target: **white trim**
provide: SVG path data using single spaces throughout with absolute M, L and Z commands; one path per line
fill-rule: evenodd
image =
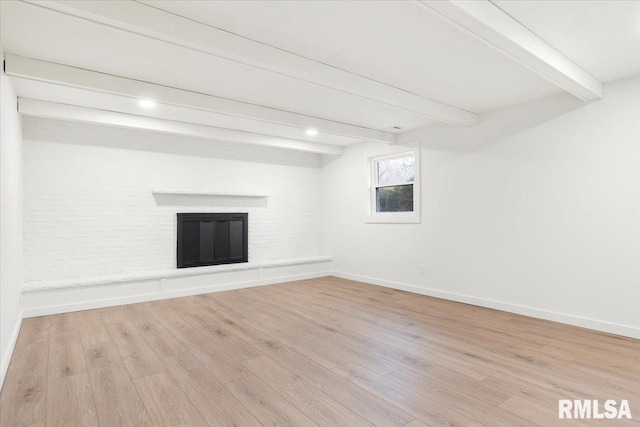
M 215 273 L 210 273 L 205 275 L 154 279 L 107 283 L 90 287 L 76 287 L 38 290 L 23 293 L 23 314 L 24 318 L 135 303 L 244 288 L 296 281 L 328 276 L 331 274 L 331 262 L 269 267 L 250 270 Z
M 365 220 L 366 223 L 421 223 L 421 165 L 420 158 L 421 152 L 420 147 L 407 151 L 380 156 L 368 157 L 369 179 L 369 191 L 367 216 Z M 377 178 L 375 163 L 382 160 L 389 160 L 399 158 L 413 156 L 415 160 L 414 165 L 414 180 L 411 184 L 413 185 L 413 196 L 414 210 L 411 212 L 376 212 L 376 189 L 381 186 L 376 186 Z
M 21 327 L 22 321 L 24 317 L 23 311 L 21 310 L 18 316 L 18 320 L 15 325 L 5 354 L 0 363 L 0 390 L 1 392 L 4 382 L 15 348 Z
M 533 307 L 471 296 L 432 289 L 420 286 L 356 275 L 333 270 L 332 275 L 336 277 L 367 283 L 448 300 L 527 316 L 595 330 L 633 338 L 640 339 L 640 328 L 629 325 L 625 325 L 541 309 Z

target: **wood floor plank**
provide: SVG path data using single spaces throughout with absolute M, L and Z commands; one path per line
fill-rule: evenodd
M 133 322 L 132 322 L 140 332 L 147 343 L 156 354 L 158 357 L 163 358 L 174 356 L 183 353 L 189 349 L 185 345 L 180 343 L 163 325 L 150 319 L 139 319 Z
M 263 311 L 267 322 L 274 322 L 279 326 L 277 338 L 281 342 L 293 344 L 299 351 L 303 351 L 312 359 L 329 368 L 341 365 L 351 361 L 365 365 L 382 374 L 386 374 L 398 370 L 401 366 L 387 359 L 378 357 L 367 351 L 362 350 L 349 339 L 339 333 L 343 326 L 339 324 L 338 329 L 314 321 L 310 321 L 307 316 L 301 316 L 281 305 L 282 309 L 278 315 L 274 317 L 272 309 Z M 297 325 L 293 330 L 287 328 L 286 325 Z
M 160 426 L 184 426 L 195 427 L 207 425 L 191 402 L 180 388 L 175 384 L 171 378 L 166 372 L 163 372 L 149 376 L 136 379 L 135 384 L 154 424 Z
M 149 421 L 149 416 L 129 374 L 114 344 L 110 342 L 103 342 L 91 346 L 85 353 L 87 368 L 91 384 L 91 388 L 94 398 L 96 412 L 101 426 L 135 426 Z
M 48 354 L 48 341 L 42 341 L 17 347 L 8 370 L 0 397 L 0 426 L 25 426 L 45 421 L 46 415 L 46 398 Z
M 191 313 L 180 316 L 194 327 L 207 335 L 207 339 L 216 345 L 228 349 L 230 354 L 239 362 L 256 357 L 260 355 L 252 345 L 238 337 L 234 336 L 230 330 L 222 324 L 204 315 Z
M 87 427 L 99 426 L 89 380 L 87 374 L 79 374 L 51 380 L 50 379 L 47 396 L 47 410 L 46 425 L 50 427 L 80 426 Z
M 313 426 L 317 425 L 284 399 L 278 395 L 258 378 L 252 375 L 227 384 L 225 385 L 235 397 L 265 425 L 298 427 Z
M 164 300 L 141 303 L 140 306 L 142 307 L 154 317 L 156 321 L 160 322 L 171 330 L 170 326 L 174 326 L 185 323 L 185 321 L 181 316 L 182 312 L 181 305 L 177 303 L 175 299 Z
M 22 323 L 18 339 L 16 345 L 18 347 L 32 344 L 49 340 L 50 332 L 49 330 L 50 326 L 50 320 L 49 316 L 43 316 L 39 317 L 27 318 L 22 321 Z
M 377 426 L 403 426 L 414 418 L 398 407 L 391 404 L 375 395 L 363 389 L 354 383 L 321 366 L 290 349 L 278 342 L 270 341 L 258 345 L 260 349 L 272 359 L 290 370 L 333 398 L 358 415 Z
M 343 426 L 373 426 L 369 423 L 292 372 L 278 364 L 266 356 L 262 356 L 243 362 L 256 376 L 271 387 L 309 418 L 320 425 Z
M 145 309 L 143 304 L 131 304 L 122 306 L 122 308 L 126 315 L 129 321 L 133 322 L 134 324 L 138 322 L 148 321 L 152 319 L 156 320 L 155 319 L 152 314 L 146 309 Z
M 354 321 L 352 316 L 347 318 L 344 324 L 339 322 L 332 322 L 357 348 L 361 355 L 374 354 L 384 356 L 376 358 L 378 366 L 365 358 L 349 352 L 345 353 L 341 351 L 340 354 L 346 357 L 352 357 L 352 361 L 369 366 L 377 372 L 384 374 L 397 369 L 399 363 L 405 367 L 425 368 L 432 364 L 440 364 L 457 370 L 477 379 L 483 379 L 492 374 L 494 370 L 478 364 L 469 351 L 464 358 L 453 359 L 450 354 L 445 354 L 440 350 L 435 350 L 438 345 L 418 343 L 413 339 L 401 339 L 398 334 L 382 333 L 375 327 L 370 324 L 362 327 L 365 332 L 359 332 L 357 328 L 353 327 Z M 318 353 L 314 348 L 311 355 L 304 354 L 328 367 L 344 364 L 344 361 L 332 364 L 323 363 L 323 359 L 317 360 Z M 277 339 L 289 345 L 294 345 L 298 349 L 305 349 L 300 343 L 289 341 L 280 334 Z M 338 317 L 332 310 L 323 315 L 319 315 L 317 319 L 329 319 L 334 320 Z M 289 306 L 301 305 L 305 307 L 304 312 L 308 310 L 301 300 L 299 304 L 289 304 Z M 289 311 L 288 306 L 280 305 L 281 311 Z M 317 337 L 319 333 L 314 331 L 312 336 Z M 291 324 L 300 323 L 291 320 Z M 385 362 L 391 364 L 391 366 L 385 366 Z M 309 328 L 306 324 L 304 329 Z
M 257 309 L 255 310 L 262 315 L 251 318 L 251 322 L 256 325 L 259 330 L 264 331 L 268 331 L 263 335 L 269 340 L 276 340 L 296 348 L 298 352 L 313 360 L 317 363 L 327 368 L 331 368 L 349 362 L 326 343 L 314 340 L 312 336 L 306 336 L 305 329 L 298 321 L 288 321 L 276 316 L 273 316 L 263 309 Z
M 224 292 L 208 294 L 206 296 L 210 303 L 234 313 L 234 319 L 246 319 L 251 317 L 252 311 L 252 305 L 254 302 L 245 298 L 245 294 L 242 292 L 243 288 L 235 291 Z M 236 309 L 241 309 L 240 311 L 236 313 Z
M 130 320 L 123 306 L 115 306 L 113 307 L 109 307 L 98 309 L 103 321 L 107 325 L 122 322 Z
M 548 426 L 557 424 L 562 421 L 558 419 L 557 402 L 556 407 L 551 408 L 536 404 L 521 396 L 512 396 L 500 405 L 501 408 L 527 419 L 529 422 L 538 426 Z
M 218 380 L 215 376 L 190 353 L 184 353 L 164 360 L 169 372 L 209 425 L 214 426 L 237 426 L 258 427 L 262 425 Z M 216 363 L 215 359 L 209 363 Z
M 430 375 L 423 375 L 416 371 L 407 369 L 388 375 L 385 379 L 390 379 L 403 387 L 403 390 L 408 390 L 415 396 L 421 395 L 433 402 L 460 413 L 482 425 L 501 426 L 527 426 L 528 422 L 501 409 L 497 406 L 508 398 L 510 394 L 499 391 L 495 391 L 481 384 L 471 384 L 468 379 L 457 380 L 450 377 L 443 381 L 438 376 Z M 345 366 L 345 371 L 352 371 L 349 375 L 358 375 L 358 378 L 376 383 L 375 379 L 363 369 L 352 370 Z M 393 390 L 395 388 L 387 383 L 385 385 Z M 378 385 L 382 382 L 378 379 Z
M 576 370 L 570 367 L 555 367 L 544 369 L 533 369 L 527 366 L 515 367 L 501 372 L 506 373 L 512 378 L 526 381 L 542 387 L 546 389 L 555 390 L 566 395 L 593 394 L 603 386 L 608 380 L 599 376 L 586 373 Z
M 413 392 L 409 389 L 371 371 L 352 363 L 344 366 L 333 369 L 333 371 L 392 404 L 397 406 L 428 424 L 443 425 L 450 424 L 464 426 L 482 426 L 483 424 L 474 421 L 461 413 L 451 409 L 446 405 L 441 404 L 425 396 Z
M 255 335 L 255 330 L 243 327 L 244 326 L 236 321 L 235 316 L 232 315 L 225 310 L 219 307 L 210 305 L 211 303 L 205 300 L 204 304 L 200 301 L 198 307 L 203 314 L 213 319 L 223 325 L 230 330 L 232 334 L 251 344 L 255 344 L 259 342 L 261 338 Z
M 85 311 L 77 312 L 77 317 L 78 325 L 81 337 L 85 350 L 92 345 L 108 341 L 110 340 L 107 328 L 103 321 L 99 311 L 95 310 L 87 310 Z
M 224 350 L 211 343 L 203 342 L 202 345 L 191 347 L 191 354 L 203 364 L 220 382 L 225 383 L 232 381 L 251 375 L 250 371 L 243 366 Z
M 620 379 L 625 380 L 634 380 L 640 377 L 640 362 L 632 360 L 613 360 L 610 358 L 603 358 L 598 359 L 594 358 L 589 361 L 583 361 L 578 359 L 568 364 L 567 366 L 583 372 L 614 380 Z
M 166 323 L 160 322 L 163 327 L 170 332 L 171 335 L 184 347 L 188 348 L 201 345 L 210 341 L 206 335 L 207 334 L 202 333 L 195 327 L 185 322 L 176 323 L 168 322 Z
M 471 379 L 454 371 L 438 368 L 420 371 L 406 368 L 392 373 L 386 377 L 406 386 L 418 390 L 422 390 L 427 389 L 435 391 L 441 390 L 441 395 L 454 396 L 461 396 L 461 400 L 465 397 L 470 397 L 481 401 L 489 405 L 498 405 L 510 397 L 511 393 L 502 390 L 489 387 L 484 382 Z
M 75 332 L 71 332 L 57 335 L 51 338 L 49 345 L 49 380 L 80 374 L 86 372 L 86 366 L 81 338 L 79 333 L 76 328 Z
M 78 332 L 78 327 L 77 316 L 75 312 L 65 313 L 57 314 L 49 316 L 50 318 L 50 337 L 53 337 L 74 332 Z
M 131 322 L 125 321 L 126 322 L 115 323 L 108 326 L 109 333 L 128 371 L 133 379 L 161 372 L 165 369 L 161 361 L 150 348 L 139 332 Z
M 626 398 L 631 398 L 637 400 L 640 408 L 640 381 L 614 380 L 608 380 L 600 389 L 600 390 L 611 394 L 620 397 L 629 396 Z

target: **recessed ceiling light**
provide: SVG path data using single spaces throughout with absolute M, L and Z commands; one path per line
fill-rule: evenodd
M 156 106 L 156 102 L 152 100 L 148 99 L 140 99 L 138 102 L 139 106 L 147 109 L 152 108 Z
M 314 136 L 318 134 L 318 131 L 315 129 L 307 129 L 306 131 L 306 135 L 310 136 Z

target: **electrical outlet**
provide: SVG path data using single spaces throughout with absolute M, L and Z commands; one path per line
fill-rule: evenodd
M 426 265 L 422 264 L 418 267 L 420 267 L 420 274 L 424 275 L 425 273 L 426 275 Z

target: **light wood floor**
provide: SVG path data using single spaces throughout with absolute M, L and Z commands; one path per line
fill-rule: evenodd
M 582 421 L 558 420 L 558 399 L 629 399 L 634 420 L 593 420 L 594 425 L 630 425 L 640 420 L 640 341 L 335 278 L 325 278 L 306 281 L 57 315 L 25 319 L 0 399 L 1 426 L 260 426 L 285 425 L 406 426 L 445 425 L 478 426 L 582 425 Z

